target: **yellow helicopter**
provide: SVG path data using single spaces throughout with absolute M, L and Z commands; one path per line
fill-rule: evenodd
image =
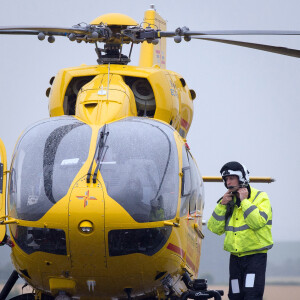
M 202 217 L 204 200 L 203 181 L 220 181 L 220 178 L 206 177 L 202 178 L 185 139 L 192 122 L 195 92 L 189 89 L 183 76 L 166 69 L 166 49 L 164 37 L 173 37 L 176 42 L 199 38 L 269 51 L 292 56 L 299 55 L 295 50 L 215 38 L 207 38 L 203 35 L 241 34 L 241 32 L 204 32 L 192 31 L 184 27 L 171 32 L 166 31 L 166 24 L 153 7 L 145 12 L 143 27 L 127 15 L 111 14 L 99 17 L 87 25 L 78 25 L 71 28 L 22 27 L 14 28 L 0 28 L 0 34 L 19 34 L 36 35 L 41 41 L 47 37 L 50 43 L 58 36 L 65 36 L 71 41 L 95 43 L 99 65 L 62 69 L 50 82 L 51 86 L 48 90 L 50 119 L 35 123 L 24 132 L 17 143 L 9 172 L 6 163 L 5 147 L 1 141 L 1 212 L 0 241 L 5 237 L 5 224 L 9 225 L 11 239 L 14 245 L 11 256 L 15 269 L 2 296 L 6 293 L 20 275 L 35 290 L 34 294 L 25 296 L 30 299 L 175 298 L 220 299 L 220 292 L 207 290 L 204 281 L 197 280 L 203 235 L 202 230 Z M 122 51 L 123 43 L 132 45 L 142 43 L 139 67 L 129 66 L 131 52 L 126 56 Z M 264 178 L 252 178 L 252 181 L 272 181 Z M 6 215 L 6 183 L 8 173 L 7 208 Z M 98 43 L 104 43 L 104 49 L 98 47 Z M 253 31 L 247 34 L 261 34 Z

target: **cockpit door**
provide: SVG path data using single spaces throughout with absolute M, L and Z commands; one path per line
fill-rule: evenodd
M 6 152 L 4 144 L 2 140 L 0 138 L 0 218 L 5 216 L 6 214 L 6 185 L 7 169 L 7 165 Z M 3 240 L 6 233 L 6 226 L 4 225 L 0 226 L 0 242 Z

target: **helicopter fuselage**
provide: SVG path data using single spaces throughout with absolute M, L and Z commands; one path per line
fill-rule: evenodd
M 132 289 L 132 295 L 155 294 L 160 288 L 162 292 L 172 287 L 178 295 L 185 285 L 178 279 L 185 268 L 196 277 L 200 258 L 203 193 L 202 181 L 194 161 L 180 135 L 169 125 L 153 119 L 130 117 L 106 124 L 105 126 L 89 125 L 72 116 L 51 118 L 35 124 L 24 133 L 16 147 L 11 169 L 12 175 L 9 184 L 9 213 L 19 223 L 10 225 L 11 235 L 15 245 L 12 252 L 12 259 L 16 269 L 22 277 L 38 290 L 56 295 L 60 290 L 82 299 L 97 297 L 125 297 L 124 289 Z
M 10 225 L 11 236 L 15 244 L 12 253 L 12 259 L 17 271 L 29 284 L 42 293 L 56 295 L 62 292 L 81 299 L 123 297 L 130 291 L 131 296 L 170 294 L 180 295 L 186 288 L 180 277 L 186 270 L 196 278 L 199 267 L 202 235 L 203 183 L 197 167 L 184 138 L 192 121 L 192 96 L 183 78 L 176 73 L 156 68 L 143 68 L 114 65 L 66 68 L 58 73 L 51 88 L 49 107 L 51 118 L 37 123 L 28 128 L 19 139 L 13 156 L 8 190 L 9 214 L 17 222 Z

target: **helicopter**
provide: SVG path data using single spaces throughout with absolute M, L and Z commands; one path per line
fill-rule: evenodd
M 148 138 L 161 142 L 161 147 L 164 140 L 168 141 L 165 153 L 169 153 L 171 158 L 173 152 L 181 151 L 179 162 L 180 175 L 178 176 L 179 171 L 174 169 L 176 162 L 175 160 L 174 166 L 168 164 L 164 171 L 167 177 L 169 167 L 172 171 L 171 174 L 176 174 L 177 179 L 165 177 L 164 180 L 158 181 L 151 179 L 151 175 L 155 174 L 156 171 L 151 168 L 150 162 L 144 162 L 143 170 L 150 170 L 148 174 L 142 174 L 127 184 L 125 184 L 121 187 L 122 191 L 133 182 L 135 188 L 141 185 L 138 181 L 144 181 L 143 188 L 160 192 L 165 188 L 163 185 L 165 181 L 173 188 L 171 193 L 174 193 L 174 187 L 179 178 L 182 178 L 180 189 L 178 186 L 178 192 L 183 198 L 191 196 L 191 187 L 187 188 L 188 192 L 185 195 L 185 185 L 190 172 L 194 169 L 192 178 L 198 180 L 194 187 L 203 187 L 201 176 L 197 175 L 197 168 L 184 139 L 186 137 L 192 118 L 192 102 L 195 95 L 193 91 L 188 89 L 184 79 L 173 72 L 169 72 L 168 78 L 165 82 L 167 87 L 159 94 L 162 99 L 168 99 L 168 97 L 163 97 L 163 93 L 166 89 L 172 97 L 178 98 L 178 89 L 181 88 L 182 105 L 177 112 L 170 112 L 170 107 L 158 106 L 162 104 L 152 100 L 156 90 L 152 87 L 164 86 L 164 77 L 152 78 L 152 73 L 159 73 L 164 65 L 162 55 L 159 56 L 160 66 L 147 71 L 143 74 L 143 68 L 151 68 L 153 65 L 153 60 L 150 66 L 142 66 L 138 73 L 140 77 L 136 76 L 135 69 L 127 65 L 129 57 L 123 56 L 119 43 L 109 43 L 108 47 L 103 49 L 96 48 L 100 66 L 72 68 L 62 71 L 51 81 L 52 85 L 48 93 L 50 97 L 50 116 L 54 118 L 56 122 L 48 121 L 43 121 L 28 129 L 23 135 L 19 141 L 16 149 L 22 154 L 30 144 L 30 138 L 31 132 L 34 137 L 40 137 L 37 139 L 46 145 L 51 154 L 57 151 L 61 151 L 62 155 L 68 151 L 77 151 L 82 150 L 83 154 L 88 152 L 84 147 L 88 146 L 89 153 L 85 157 L 61 158 L 60 163 L 62 170 L 46 169 L 50 166 L 54 166 L 53 156 L 47 154 L 44 150 L 42 168 L 36 164 L 37 171 L 32 173 L 32 177 L 39 185 L 28 190 L 26 206 L 30 207 L 27 213 L 33 216 L 33 220 L 27 220 L 26 213 L 26 209 L 22 212 L 23 216 L 15 218 L 19 212 L 9 208 L 10 212 L 10 216 L 7 220 L 3 220 L 3 224 L 10 224 L 12 235 L 16 245 L 14 251 L 16 267 L 23 277 L 30 283 L 35 281 L 34 285 L 38 291 L 36 297 L 44 297 L 48 294 L 63 296 L 72 295 L 76 295 L 76 291 L 85 290 L 92 293 L 104 293 L 105 288 L 115 290 L 118 282 L 122 281 L 122 287 L 115 297 L 124 297 L 126 293 L 130 296 L 151 295 L 159 290 L 158 286 L 145 285 L 149 287 L 149 291 L 145 291 L 138 287 L 132 286 L 132 280 L 136 280 L 136 277 L 132 278 L 128 277 L 128 284 L 124 282 L 129 273 L 128 269 L 124 269 L 125 274 L 121 274 L 120 266 L 126 265 L 126 261 L 131 266 L 137 266 L 136 260 L 132 264 L 128 255 L 133 253 L 125 253 L 123 258 L 121 254 L 114 255 L 113 252 L 124 251 L 117 242 L 121 241 L 126 244 L 126 239 L 122 237 L 122 232 L 115 232 L 120 235 L 110 237 L 108 232 L 124 228 L 124 224 L 130 226 L 125 229 L 124 234 L 130 235 L 130 230 L 148 229 L 147 234 L 153 238 L 153 234 L 160 238 L 169 234 L 165 232 L 171 228 L 174 236 L 179 235 L 173 232 L 177 229 L 179 233 L 181 242 L 189 237 L 191 243 L 196 238 L 195 248 L 189 251 L 194 252 L 191 260 L 188 256 L 188 250 L 184 251 L 176 248 L 176 242 L 166 245 L 167 249 L 159 249 L 173 251 L 177 265 L 180 265 L 180 272 L 169 276 L 168 271 L 165 274 L 164 271 L 159 272 L 152 278 L 156 278 L 157 283 L 163 290 L 167 289 L 169 293 L 181 294 L 180 290 L 188 288 L 180 279 L 182 275 L 182 270 L 187 270 L 186 275 L 190 274 L 196 277 L 198 260 L 200 259 L 200 250 L 202 237 L 201 228 L 201 219 L 203 199 L 201 190 L 197 192 L 198 196 L 197 200 L 180 201 L 185 204 L 182 208 L 178 206 L 174 218 L 170 218 L 171 213 L 165 221 L 165 216 L 159 220 L 150 222 L 151 206 L 156 207 L 164 207 L 159 202 L 168 198 L 169 189 L 167 188 L 162 196 L 154 194 L 149 201 L 147 217 L 146 215 L 139 213 L 147 211 L 145 205 L 136 216 L 133 208 L 124 204 L 119 206 L 109 198 L 110 192 L 108 192 L 109 186 L 115 184 L 109 180 L 114 179 L 119 175 L 123 173 L 123 170 L 113 171 L 118 160 L 113 156 L 118 154 L 110 152 L 113 148 L 117 149 L 120 139 L 128 133 L 132 134 L 129 138 L 136 142 L 132 145 L 137 153 L 146 153 L 147 148 L 151 150 L 151 145 L 147 144 Z M 138 27 L 136 22 L 122 16 L 110 16 L 101 17 L 96 22 L 107 24 L 108 25 L 100 25 L 97 32 L 98 36 L 93 32 L 89 32 L 87 28 L 81 28 L 69 29 L 68 36 L 69 40 L 76 39 L 93 43 L 98 39 L 101 43 L 107 39 L 111 39 L 115 29 L 117 33 L 116 39 L 123 38 L 122 42 L 134 41 L 138 43 L 146 40 L 145 46 L 155 47 L 160 35 L 165 29 L 159 31 L 154 29 Z M 69 241 L 68 249 L 63 247 L 56 249 L 59 253 L 48 253 L 51 245 L 41 246 L 45 248 L 39 248 L 45 240 L 51 241 L 51 237 L 59 240 L 58 244 L 63 244 L 63 241 L 67 239 L 59 229 L 72 231 L 67 235 L 71 236 L 73 230 L 75 235 L 72 239 L 75 243 L 85 233 L 90 240 L 91 246 L 85 243 L 87 249 L 92 249 L 96 239 L 93 226 L 104 228 L 105 234 L 105 238 L 112 242 L 112 246 L 116 242 L 115 247 L 104 249 L 97 249 L 98 253 L 93 253 L 95 257 L 87 259 L 86 270 L 82 270 L 83 259 L 90 255 L 90 251 L 84 253 L 85 249 Z M 96 210 L 99 199 L 104 199 L 105 209 L 110 211 L 113 222 L 113 227 L 107 227 L 95 220 L 81 220 L 82 216 L 82 208 L 87 212 L 89 208 L 92 215 Z M 64 35 L 65 29 L 54 31 L 43 29 L 36 30 L 36 28 L 26 29 L 22 28 L 16 29 L 5 28 L 2 33 L 9 34 L 19 34 L 23 33 L 32 35 L 36 35 L 41 39 L 45 38 L 47 32 L 51 32 L 48 39 L 51 43 L 55 34 L 60 35 Z M 42 220 L 44 212 L 35 211 L 34 206 L 39 202 L 37 193 L 41 191 L 41 185 L 51 187 L 48 193 L 44 187 L 45 195 L 49 200 L 53 214 L 48 221 Z M 93 262 L 101 256 L 100 262 L 107 255 L 103 255 L 107 249 L 110 253 L 105 264 L 114 266 L 113 256 L 121 256 L 115 260 L 115 265 L 122 280 L 115 276 L 116 272 L 111 271 L 114 275 L 111 286 L 107 285 L 108 272 L 103 273 L 100 266 L 95 266 Z M 26 263 L 24 252 L 29 251 L 33 251 L 34 247 L 39 250 L 33 252 L 46 252 L 40 253 L 44 266 L 40 265 L 38 268 L 43 275 L 37 274 L 29 268 L 32 261 L 29 257 Z M 17 194 L 19 177 L 16 167 L 12 167 L 10 182 L 9 190 L 11 203 L 16 204 L 18 198 Z M 183 28 L 174 32 L 166 32 L 166 37 L 175 37 L 175 41 L 180 41 L 183 37 L 188 40 L 190 36 L 196 36 L 198 32 L 189 32 L 188 28 Z M 147 135 L 146 130 L 142 130 L 142 134 L 137 139 L 139 128 L 150 126 L 157 128 L 158 132 L 163 133 L 162 139 L 156 138 L 154 132 Z M 64 188 L 72 186 L 72 190 L 65 191 L 61 190 L 53 191 L 54 186 L 52 182 L 56 172 L 56 185 L 67 179 L 70 184 L 65 184 Z M 44 290 L 45 296 L 41 290 L 43 290 L 44 280 L 39 283 L 35 283 L 44 276 L 49 279 L 49 290 Z M 35 129 L 41 129 L 47 131 L 48 125 L 53 126 L 48 136 L 44 136 L 47 140 L 42 141 L 43 134 L 39 135 L 40 133 Z M 132 169 L 138 168 L 143 163 L 136 158 L 130 157 Z M 63 206 L 61 207 L 52 206 L 62 194 L 67 200 L 67 205 L 64 207 L 61 200 L 57 203 Z M 31 156 L 31 161 L 28 162 L 30 166 L 38 160 L 38 153 L 30 149 Z M 65 269 L 65 262 L 56 257 L 60 255 L 65 255 L 70 261 L 70 265 Z M 15 156 L 12 165 L 23 164 L 24 157 Z M 147 246 L 141 245 L 138 240 L 137 248 L 129 251 L 148 251 Z M 16 231 L 21 236 L 30 236 L 30 241 L 25 239 L 25 246 L 22 242 L 22 237 L 19 242 L 16 237 Z M 105 274 L 104 278 L 98 275 L 99 281 L 91 278 L 85 280 L 86 276 L 90 277 L 91 273 L 98 274 Z M 148 223 L 161 222 L 162 232 L 157 233 L 157 224 L 153 224 L 150 228 Z M 85 124 L 89 124 L 92 130 L 88 129 L 88 126 L 79 124 L 73 117 L 65 117 L 74 115 Z M 118 36 L 119 30 L 112 26 L 120 27 L 124 26 L 127 27 L 123 32 L 124 36 Z M 111 172 L 115 172 L 113 177 L 112 175 L 106 183 L 105 175 L 106 171 Z M 63 141 L 65 135 L 70 134 L 74 129 L 73 136 L 71 136 L 71 141 Z M 83 277 L 81 281 L 74 283 L 75 274 L 79 274 Z M 123 156 L 125 149 L 119 149 L 122 163 L 126 160 Z M 172 265 L 168 260 L 171 253 L 167 252 L 164 263 Z M 80 145 L 73 143 L 77 136 L 84 137 L 85 139 L 79 139 Z M 73 208 L 75 217 L 72 221 L 66 213 L 66 206 L 69 210 L 70 217 L 73 216 Z M 59 133 L 59 127 L 55 128 L 54 123 L 58 124 L 61 122 L 63 130 Z M 124 247 L 134 247 L 136 241 L 131 241 Z M 117 143 L 113 146 L 113 140 L 110 141 L 113 135 L 117 136 Z M 44 173 L 44 178 L 39 178 L 40 169 L 45 169 Z M 147 254 L 138 260 L 141 265 L 147 257 Z M 66 224 L 70 224 L 74 222 L 72 230 L 66 228 Z M 127 178 L 136 173 L 136 171 L 128 171 Z M 57 274 L 57 267 L 61 270 L 58 279 L 53 274 Z M 137 151 L 138 146 L 145 146 L 144 151 Z M 45 257 L 51 257 L 51 254 L 56 255 L 53 261 Z M 59 149 L 59 145 L 62 141 L 61 147 L 65 142 L 65 149 Z M 186 241 L 182 249 L 187 249 L 189 243 Z M 184 151 L 186 151 L 187 160 L 184 165 Z M 4 165 L 4 180 L 7 173 L 5 163 Z M 131 270 L 136 274 L 145 274 L 136 270 Z M 29 228 L 22 232 L 23 229 L 17 229 L 23 226 Z M 181 267 L 182 259 L 185 260 L 185 267 Z M 80 171 L 74 167 L 81 165 L 82 169 Z M 66 253 L 71 249 L 71 245 L 73 250 L 71 255 Z M 22 263 L 28 266 L 27 268 L 20 268 Z M 25 185 L 28 186 L 31 180 L 29 177 Z M 72 207 L 72 201 L 78 201 L 76 205 Z M 151 258 L 145 265 L 151 266 Z M 112 24 L 105 18 L 114 19 Z M 119 122 L 113 129 L 115 119 Z M 171 131 L 176 138 L 171 140 Z M 33 148 L 39 149 L 38 145 L 34 143 Z M 46 204 L 45 210 L 50 212 L 49 208 Z M 118 196 L 116 194 L 112 199 L 116 200 Z M 106 287 L 101 286 L 102 279 Z M 144 80 L 140 80 L 147 78 L 150 85 Z M 5 157 L 4 151 L 2 153 L 1 158 Z M 128 170 L 128 166 L 124 166 L 124 170 Z M 80 287 L 81 282 L 84 282 L 84 286 Z M 123 110 L 118 110 L 121 104 Z M 125 139 L 121 145 L 126 145 Z M 183 216 L 187 223 L 181 220 Z M 99 240 L 105 240 L 102 235 Z M 76 185 L 71 184 L 75 179 Z M 72 169 L 73 175 L 68 173 Z M 134 238 L 138 238 L 135 234 L 133 230 Z M 133 256 L 138 257 L 141 252 Z M 192 237 L 185 233 L 190 232 Z M 147 233 L 143 230 L 141 235 Z M 176 284 L 170 282 L 177 280 Z M 154 54 L 152 49 L 149 54 Z M 205 178 L 208 180 L 218 180 L 214 179 Z M 62 220 L 57 220 L 58 215 Z M 151 270 L 147 273 L 150 277 Z M 142 281 L 147 281 L 145 276 Z M 149 12 L 154 13 L 153 8 Z M 58 142 L 56 141 L 58 136 L 60 137 Z M 87 188 L 91 183 L 91 189 Z M 159 48 L 162 45 L 158 42 Z M 36 264 L 32 269 L 37 268 Z M 86 296 L 79 296 L 83 299 Z M 129 30 L 128 26 L 133 26 Z M 112 34 L 109 29 L 113 29 Z M 277 51 L 287 51 L 281 49 Z M 160 49 L 160 54 L 164 51 Z M 138 145 L 143 141 L 143 145 Z M 72 178 L 76 174 L 77 178 Z M 48 238 L 43 238 L 44 234 Z M 121 207 L 125 208 L 122 212 Z M 103 73 L 98 71 L 102 69 Z M 149 229 L 155 229 L 153 232 Z M 34 259 L 35 262 L 40 259 Z M 120 18 L 121 22 L 117 23 Z M 103 214 L 104 206 L 101 213 Z M 158 264 L 163 265 L 160 261 Z M 161 288 L 160 292 L 164 293 Z M 28 257 L 33 254 L 31 252 Z M 71 178 L 66 178 L 70 175 Z M 150 182 L 153 183 L 147 186 Z M 128 93 L 130 97 L 126 96 Z

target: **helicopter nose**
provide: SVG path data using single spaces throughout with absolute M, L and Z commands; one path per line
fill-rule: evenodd
M 104 274 L 107 263 L 106 260 L 105 238 L 104 231 L 105 226 L 104 219 L 104 198 L 102 186 L 98 180 L 95 184 L 87 184 L 86 177 L 79 180 L 73 187 L 69 203 L 69 230 L 70 254 L 72 269 L 72 274 L 80 277 L 89 276 L 91 273 Z M 84 270 L 82 267 L 84 265 Z

